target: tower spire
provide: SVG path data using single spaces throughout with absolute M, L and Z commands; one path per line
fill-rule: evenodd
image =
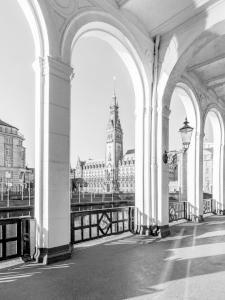
M 113 93 L 112 101 L 112 105 L 117 106 L 118 106 L 118 101 L 116 95 L 115 86 L 115 82 L 116 78 L 114 75 Z
M 114 75 L 114 90 L 113 97 L 116 97 L 115 90 L 115 83 L 116 77 Z

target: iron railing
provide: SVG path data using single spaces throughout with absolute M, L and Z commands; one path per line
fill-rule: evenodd
M 33 242 L 34 234 L 34 219 L 31 225 L 31 217 L 27 216 L 25 217 L 1 219 L 0 220 L 0 261 L 13 258 L 20 257 L 24 258 L 26 260 L 31 258 L 34 247 L 34 240 Z M 32 233 L 32 239 L 31 236 L 31 231 Z
M 203 214 L 210 213 L 213 211 L 212 206 L 212 199 L 203 199 Z
M 177 203 L 170 203 L 169 206 L 169 222 L 177 221 L 181 219 L 187 219 L 187 202 L 181 202 Z
M 112 208 L 95 210 L 91 211 L 71 212 L 71 243 L 73 244 L 82 242 L 94 239 L 126 232 L 133 230 L 134 226 L 134 207 L 121 207 L 119 208 Z

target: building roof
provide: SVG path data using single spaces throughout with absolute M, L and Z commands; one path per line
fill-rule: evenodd
M 14 128 L 18 130 L 19 129 L 5 122 L 0 119 L 0 125 L 6 126 L 9 127 Z
M 131 154 L 135 154 L 135 149 L 129 149 L 131 150 L 127 150 L 127 153 L 126 151 L 125 155 Z
M 87 165 L 98 164 L 100 164 L 105 163 L 105 159 L 103 158 L 99 158 L 101 159 L 90 159 L 84 163 Z

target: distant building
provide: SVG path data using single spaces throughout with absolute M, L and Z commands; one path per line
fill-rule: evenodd
M 11 190 L 19 190 L 19 186 L 25 179 L 25 173 L 30 172 L 26 168 L 25 164 L 26 162 L 26 150 L 23 146 L 24 136 L 19 132 L 17 128 L 0 120 L 0 173 L 1 185 L 3 181 L 3 187 L 4 193 L 9 186 Z
M 90 159 L 86 161 L 81 161 L 79 157 L 78 157 L 76 169 L 71 169 L 70 177 L 71 179 L 75 172 L 75 178 L 83 178 L 87 184 L 86 191 L 92 191 L 96 193 L 101 192 L 111 193 L 112 192 L 135 192 L 135 149 L 129 150 L 123 156 L 123 133 L 119 117 L 119 108 L 115 93 L 114 93 L 110 107 L 110 116 L 106 132 L 106 145 L 105 158 L 97 159 Z
M 203 158 L 203 192 L 211 194 L 213 193 L 213 143 L 204 143 Z
M 168 169 L 169 187 L 169 193 L 179 192 L 178 173 L 178 169 L 180 157 L 179 153 L 174 156 L 175 152 L 175 150 L 173 154 L 173 152 L 169 153 L 168 158 Z
M 203 192 L 211 194 L 213 193 L 213 143 L 208 143 L 204 142 L 203 147 Z M 168 161 L 169 183 L 169 192 L 171 193 L 175 192 L 179 192 L 181 188 L 181 184 L 182 172 L 181 162 L 183 158 L 182 153 L 176 155 L 176 160 L 172 162 L 173 161 Z
M 75 177 L 76 169 L 70 168 L 70 179 L 74 179 Z

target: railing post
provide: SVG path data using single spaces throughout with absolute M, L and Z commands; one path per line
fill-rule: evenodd
M 184 218 L 187 219 L 187 203 L 185 202 L 183 202 L 184 206 Z
M 129 207 L 129 231 L 133 230 L 132 229 L 132 209 L 133 208 Z
M 74 243 L 74 215 L 75 214 L 71 213 L 71 245 L 75 244 Z

